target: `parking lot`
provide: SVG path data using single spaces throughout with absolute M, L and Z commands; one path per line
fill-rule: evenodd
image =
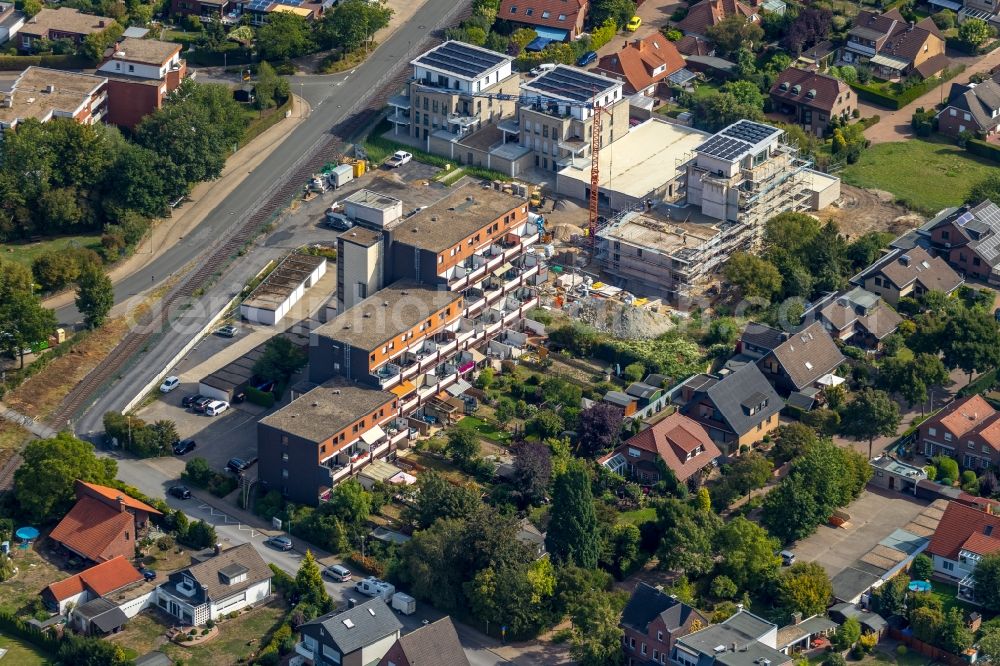
M 813 535 L 799 542 L 792 550 L 796 555 L 798 561 L 817 561 L 833 577 L 851 565 L 894 531 L 905 526 L 925 509 L 928 503 L 911 496 L 880 490 L 864 490 L 859 499 L 845 509 L 852 519 L 842 527 L 836 528 L 826 524 L 820 526 Z

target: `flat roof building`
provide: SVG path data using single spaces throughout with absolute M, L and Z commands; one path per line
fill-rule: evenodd
M 306 290 L 313 286 L 326 272 L 327 261 L 324 257 L 293 253 L 285 258 L 240 305 L 241 316 L 249 322 L 273 326 L 277 324 L 304 295 Z
M 82 124 L 95 124 L 103 118 L 107 110 L 107 77 L 31 66 L 24 70 L 15 81 L 10 93 L 0 93 L 0 129 L 13 128 L 18 122 L 31 118 L 44 123 L 56 117 L 70 118 Z

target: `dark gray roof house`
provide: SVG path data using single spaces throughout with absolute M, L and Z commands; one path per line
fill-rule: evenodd
M 937 114 L 939 118 L 951 115 L 961 118 L 971 132 L 975 130 L 986 133 L 995 129 L 1000 122 L 1000 83 L 992 79 L 988 79 L 978 84 L 965 84 L 953 83 L 949 94 L 947 106 Z M 971 120 L 965 120 L 965 114 L 969 114 Z
M 792 663 L 791 657 L 776 650 L 778 627 L 746 611 L 741 611 L 724 621 L 680 638 L 677 642 L 676 649 L 679 663 L 693 663 L 699 666 L 759 666 L 764 663 L 773 666 L 781 666 Z
M 830 335 L 820 322 L 815 322 L 796 332 L 790 333 L 759 324 L 752 323 L 747 326 L 737 346 L 738 353 L 752 358 L 767 378 L 780 390 L 786 393 L 798 391 L 813 385 L 825 375 L 834 371 L 845 359 Z
M 342 664 L 346 666 L 367 666 L 378 662 L 386 654 L 399 638 L 402 625 L 392 611 L 380 597 L 376 597 L 343 611 L 335 611 L 315 619 L 300 626 L 302 641 L 296 650 L 300 654 L 311 653 L 315 664 Z
M 447 616 L 432 623 L 423 626 L 399 638 L 386 655 L 382 656 L 379 666 L 469 666 L 470 663 L 461 645 L 451 618 Z
M 640 582 L 636 586 L 623 612 L 621 623 L 624 626 L 645 634 L 650 624 L 659 617 L 669 631 L 685 626 L 693 619 L 700 619 L 704 627 L 710 623 L 700 612 L 663 591 L 644 582 Z
M 720 422 L 729 431 L 740 438 L 780 411 L 785 404 L 755 364 L 749 363 L 726 375 L 695 375 L 684 384 L 692 392 L 681 412 L 708 426 L 714 421 Z M 701 408 L 706 401 L 715 409 L 715 413 L 707 413 Z

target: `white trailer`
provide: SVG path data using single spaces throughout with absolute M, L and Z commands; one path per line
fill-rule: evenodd
M 416 601 L 413 597 L 401 592 L 396 592 L 392 597 L 391 602 L 391 606 L 394 610 L 406 615 L 412 615 L 416 610 Z

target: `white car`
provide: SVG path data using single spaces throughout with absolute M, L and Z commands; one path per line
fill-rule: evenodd
M 388 168 L 397 168 L 411 161 L 413 157 L 411 153 L 404 151 L 396 151 L 385 163 Z
M 226 411 L 229 407 L 229 403 L 225 401 L 213 401 L 206 406 L 205 410 L 205 414 L 209 416 L 216 416 Z
M 158 389 L 163 393 L 168 393 L 176 389 L 179 385 L 179 378 L 175 376 L 168 376 L 163 382 Z

